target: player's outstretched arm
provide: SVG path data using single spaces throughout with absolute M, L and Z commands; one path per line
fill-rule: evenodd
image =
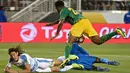
M 60 19 L 62 20 L 59 20 L 57 31 L 55 35 L 56 36 L 54 36 L 51 38 L 49 39 L 51 40 L 57 37 L 59 33 L 62 28 L 63 24 L 65 20 L 64 19 Z
M 30 65 L 28 65 L 30 64 L 26 65 L 24 70 L 19 70 L 19 71 L 11 69 L 7 69 L 6 67 L 5 72 L 10 73 L 30 73 L 31 72 L 30 69 Z
M 5 73 L 11 68 L 12 64 L 12 62 L 11 64 L 10 60 L 4 69 L 4 71 Z
M 57 21 L 51 22 L 46 24 L 45 26 L 52 26 L 58 24 L 59 20 L 55 20 Z
M 10 69 L 7 69 L 6 68 L 5 73 L 18 73 L 18 71 Z
M 7 73 L 10 68 L 11 67 L 5 67 L 4 70 L 5 73 Z

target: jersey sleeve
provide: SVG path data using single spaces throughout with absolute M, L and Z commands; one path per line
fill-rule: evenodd
M 65 8 L 61 10 L 60 14 L 60 18 L 61 20 L 66 18 L 68 16 L 69 12 L 67 8 Z
M 22 55 L 21 58 L 24 62 L 25 66 L 26 65 L 31 63 L 27 55 Z

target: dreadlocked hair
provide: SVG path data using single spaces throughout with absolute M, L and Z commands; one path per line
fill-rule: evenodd
M 25 53 L 25 52 L 19 44 L 18 46 L 14 47 L 8 49 L 8 54 L 10 54 L 12 52 L 18 52 L 18 55 Z

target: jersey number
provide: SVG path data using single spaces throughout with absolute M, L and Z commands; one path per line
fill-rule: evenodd
M 74 10 L 75 9 L 69 8 L 68 9 L 68 10 L 72 11 L 75 15 L 80 14 Z

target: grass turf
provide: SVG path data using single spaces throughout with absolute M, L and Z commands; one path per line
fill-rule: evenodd
M 130 73 L 130 69 L 129 71 L 130 65 L 130 45 L 128 44 L 106 44 L 98 46 L 93 44 L 82 44 L 81 46 L 85 48 L 89 53 L 90 54 L 98 57 L 102 57 L 107 58 L 111 60 L 115 60 L 119 61 L 121 65 L 117 67 L 108 65 L 98 64 L 94 64 L 98 66 L 106 67 L 110 68 L 110 72 L 106 72 L 109 73 Z M 22 46 L 25 49 L 27 53 L 31 55 L 33 57 L 39 57 L 50 58 L 55 59 L 60 56 L 63 55 L 64 48 L 65 44 L 63 43 L 52 43 L 54 44 L 46 43 L 22 43 L 21 47 Z M 3 70 L 8 61 L 8 56 L 7 51 L 9 47 L 13 47 L 14 46 L 19 45 L 19 43 L 0 43 L 0 73 L 4 73 Z M 104 72 L 88 71 L 72 70 L 65 72 L 62 73 L 75 73 L 75 72 L 79 73 L 83 72 L 81 73 L 102 73 Z M 17 69 L 16 67 L 13 68 Z

